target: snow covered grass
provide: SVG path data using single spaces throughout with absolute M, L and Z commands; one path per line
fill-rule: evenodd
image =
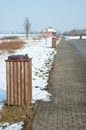
M 80 36 L 65 36 L 65 39 L 80 39 Z
M 46 44 L 45 45 L 45 40 L 42 40 L 44 41 L 40 41 L 42 42 L 35 45 L 36 46 L 27 47 L 27 46 L 22 50 L 15 51 L 17 52 L 14 54 L 28 54 L 29 57 L 32 58 L 32 79 L 33 77 L 32 82 L 32 97 L 33 101 L 41 100 L 46 101 L 50 100 L 50 98 L 51 94 L 46 91 L 45 88 L 46 87 L 49 76 L 49 70 L 51 70 L 52 65 L 54 58 L 55 53 L 56 53 L 55 49 L 51 48 L 48 48 Z
M 45 39 L 42 39 L 41 41 L 37 43 L 35 40 L 34 44 L 36 45 L 33 46 L 31 46 L 30 47 L 31 43 L 30 41 L 30 45 L 29 44 L 28 40 L 26 45 L 25 43 L 25 47 L 22 48 L 24 49 L 20 49 L 16 50 L 15 54 L 13 55 L 22 54 L 28 54 L 29 57 L 32 58 L 32 101 L 33 103 L 37 101 L 37 100 L 41 100 L 47 102 L 51 100 L 51 98 L 50 100 L 51 95 L 47 90 L 46 92 L 46 87 L 48 83 L 49 75 L 49 71 L 51 70 L 53 61 L 54 60 L 54 56 L 56 53 L 56 49 L 52 48 L 46 45 L 49 45 L 47 44 L 46 44 Z M 0 55 L 0 62 L 1 60 L 0 65 L 0 108 L 5 101 L 6 99 L 6 65 L 5 61 L 8 57 L 10 55 L 6 52 Z M 4 130 L 15 130 L 13 129 L 19 130 L 21 127 L 22 122 L 20 122 L 16 124 L 9 125 L 9 123 L 0 123 L 0 130 L 2 130 L 2 127 L 7 126 Z M 50 45 L 50 40 L 49 43 Z M 33 45 L 33 41 L 32 44 L 32 45 Z
M 67 40 L 74 39 L 80 39 L 80 36 L 65 36 L 66 41 Z M 82 39 L 86 39 L 86 36 L 82 36 Z
M 22 128 L 23 122 L 15 123 L 13 123 L 9 125 L 9 123 L 5 122 L 1 123 L 0 124 L 0 130 L 20 130 Z

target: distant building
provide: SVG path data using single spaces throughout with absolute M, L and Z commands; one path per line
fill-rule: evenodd
M 78 29 L 74 29 L 70 31 L 64 33 L 64 35 L 73 36 L 78 36 L 82 35 L 86 36 L 86 29 L 82 30 Z
M 57 34 L 57 30 L 56 30 L 51 27 L 48 28 L 42 31 L 42 36 L 44 37 L 48 36 L 46 37 L 56 36 Z

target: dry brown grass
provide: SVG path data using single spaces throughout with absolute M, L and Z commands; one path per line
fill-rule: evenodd
M 10 53 L 14 52 L 14 51 L 23 47 L 25 43 L 24 41 L 19 39 L 15 39 L 15 40 L 4 41 L 1 43 L 0 44 L 0 50 L 8 51 Z
M 24 107 L 20 107 L 16 106 L 18 107 L 14 106 L 6 106 L 6 104 L 3 108 L 1 115 L 0 122 L 4 122 L 2 121 L 7 122 L 18 122 L 22 120 L 25 120 L 27 118 L 31 118 L 32 114 L 32 113 L 31 109 L 27 109 Z
M 3 108 L 1 114 L 0 122 L 5 122 L 14 123 L 22 121 L 24 122 L 23 129 L 21 130 L 26 130 L 27 125 L 28 127 L 28 129 L 31 125 L 32 119 L 33 119 L 34 113 L 32 109 L 28 109 L 24 107 L 12 106 L 3 105 L 5 106 Z

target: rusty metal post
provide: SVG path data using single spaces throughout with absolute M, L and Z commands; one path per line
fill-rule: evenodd
M 52 48 L 56 48 L 56 41 L 57 41 L 56 37 L 52 37 Z
M 32 97 L 32 59 L 28 57 L 27 53 L 26 55 L 13 55 L 9 56 L 7 60 L 6 61 L 6 71 L 7 87 L 7 105 L 23 106 L 27 106 L 31 103 Z

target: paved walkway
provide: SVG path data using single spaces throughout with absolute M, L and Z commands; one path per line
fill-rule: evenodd
M 30 130 L 86 130 L 86 62 L 79 54 L 73 46 L 67 42 L 63 40 L 60 41 L 62 42 L 58 45 L 57 50 L 57 55 L 55 56 L 55 60 L 53 68 L 50 74 L 50 78 L 48 88 L 49 92 L 52 93 L 52 98 L 51 102 L 45 103 L 47 102 L 40 102 L 38 106 L 37 111 L 32 124 L 32 129 Z

